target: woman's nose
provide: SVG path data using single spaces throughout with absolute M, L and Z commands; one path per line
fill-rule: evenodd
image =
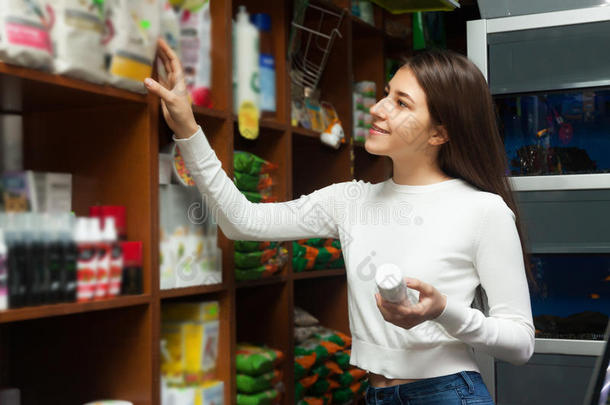
M 370 107 L 369 112 L 375 117 L 382 120 L 386 120 L 389 115 L 390 111 L 388 111 L 389 103 L 390 105 L 389 99 L 388 101 L 386 97 L 381 99 L 377 103 Z

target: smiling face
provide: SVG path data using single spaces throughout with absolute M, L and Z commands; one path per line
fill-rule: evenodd
M 388 156 L 393 159 L 416 158 L 427 156 L 438 151 L 438 147 L 447 140 L 446 133 L 442 127 L 432 122 L 427 104 L 426 95 L 411 70 L 407 68 L 400 68 L 385 88 L 385 97 L 377 102 L 370 110 L 373 117 L 373 124 L 366 138 L 365 149 L 371 154 Z

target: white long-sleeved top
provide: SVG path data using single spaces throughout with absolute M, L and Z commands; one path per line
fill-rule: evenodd
M 399 185 L 391 179 L 375 184 L 356 180 L 332 184 L 291 201 L 275 203 L 252 203 L 245 198 L 227 175 L 200 127 L 189 139 L 175 139 L 190 173 L 225 235 L 233 240 L 282 241 L 316 237 L 339 238 L 346 266 L 348 289 L 349 322 L 353 341 L 350 363 L 365 370 L 391 378 L 416 379 L 435 377 L 468 370 L 479 371 L 473 355 L 473 348 L 516 365 L 527 362 L 534 350 L 534 333 L 529 292 L 514 214 L 499 195 L 479 190 L 460 178 L 427 185 Z M 374 277 L 377 266 L 389 262 L 399 265 L 406 277 L 419 279 L 433 286 L 447 297 L 447 305 L 439 316 L 407 330 L 385 321 L 375 303 L 376 286 Z M 488 316 L 471 305 L 479 284 L 487 295 Z M 419 292 L 409 290 L 417 298 Z

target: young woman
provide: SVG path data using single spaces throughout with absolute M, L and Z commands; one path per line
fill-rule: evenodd
M 385 97 L 370 109 L 375 119 L 364 146 L 370 154 L 389 156 L 394 164 L 392 177 L 378 184 L 358 181 L 335 183 L 288 202 L 255 204 L 248 201 L 221 168 L 221 164 L 192 115 L 179 60 L 162 40 L 159 53 L 169 75 L 166 82 L 145 81 L 147 89 L 161 98 L 163 112 L 191 174 L 225 235 L 231 239 L 280 241 L 316 237 L 340 238 L 347 270 L 350 330 L 353 337 L 351 363 L 369 372 L 370 385 L 365 396 L 369 404 L 493 404 L 472 354 L 474 348 L 516 365 L 525 364 L 534 352 L 534 333 L 527 277 L 529 273 L 517 210 L 505 175 L 507 163 L 495 119 L 492 100 L 483 76 L 475 66 L 463 56 L 443 50 L 417 54 L 399 69 L 387 86 Z M 410 294 L 416 298 L 410 305 L 395 305 L 382 299 L 376 292 L 374 277 L 378 265 L 391 262 L 403 269 Z M 489 316 L 471 306 L 479 284 L 487 295 Z

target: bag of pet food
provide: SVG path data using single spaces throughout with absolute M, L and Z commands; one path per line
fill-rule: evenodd
M 322 332 L 326 330 L 326 329 L 320 326 L 295 326 L 294 331 L 294 341 L 298 344 L 310 338 L 316 333 Z
M 109 73 L 109 81 L 112 85 L 136 92 L 145 93 L 145 88 L 142 81 L 151 75 L 158 39 L 160 35 L 160 22 L 163 3 L 159 0 L 107 0 L 107 23 L 110 34 L 106 46 L 107 62 L 107 69 Z
M 267 190 L 275 184 L 272 178 L 269 173 L 258 175 L 252 175 L 245 173 L 234 171 L 234 182 L 237 188 L 242 191 L 251 191 L 255 192 L 263 190 Z
M 295 354 L 295 368 L 294 366 L 295 379 L 300 379 L 306 376 L 308 372 L 316 362 L 316 352 L 311 353 L 298 355 L 299 354 Z
M 296 382 L 295 387 L 295 402 L 304 396 L 308 389 L 314 385 L 318 380 L 319 377 L 316 375 L 311 375 L 300 379 Z
M 254 241 L 249 241 L 236 240 L 234 243 L 234 250 L 237 251 L 247 253 L 245 252 L 263 251 L 263 250 L 276 248 L 278 246 L 278 242 L 262 241 L 264 242 Z
M 326 397 L 317 397 L 307 396 L 303 398 L 296 404 L 299 405 L 326 405 L 330 404 L 330 403 Z
M 315 366 L 312 368 L 311 372 L 318 375 L 322 378 L 326 378 L 330 376 L 339 375 L 343 374 L 344 371 L 339 367 L 337 363 L 331 360 L 328 360 L 323 363 Z
M 239 373 L 254 376 L 258 376 L 266 373 L 270 371 L 281 363 L 283 359 L 283 354 L 281 351 L 269 348 L 245 344 L 240 344 L 237 346 L 236 359 L 236 371 Z
M 32 68 L 50 70 L 53 62 L 53 52 L 50 31 L 56 21 L 52 9 L 41 0 L 0 0 L 0 60 L 9 63 Z
M 277 202 L 279 197 L 271 194 L 269 190 L 261 190 L 261 192 L 243 191 L 242 190 L 242 194 L 251 202 L 256 203 L 262 203 Z
M 332 392 L 332 404 L 343 404 L 353 399 L 356 395 L 361 394 L 365 391 L 368 386 L 368 380 L 362 380 L 364 381 L 357 382 L 349 386 L 349 387 L 337 389 Z
M 186 85 L 194 105 L 212 108 L 211 91 L 211 27 L 212 23 L 210 11 L 210 0 L 196 0 L 183 5 L 180 14 L 180 45 Z
M 247 253 L 235 251 L 234 254 L 234 262 L 236 267 L 244 269 L 245 268 L 250 268 L 260 266 L 268 261 L 278 253 L 278 249 L 267 249 L 263 251 L 256 251 Z
M 235 277 L 237 281 L 245 281 L 256 280 L 264 278 L 270 277 L 279 272 L 280 268 L 278 265 L 272 264 L 267 264 L 256 267 L 247 269 L 243 269 L 235 268 Z
M 280 370 L 273 370 L 259 376 L 251 376 L 244 374 L 236 374 L 236 380 L 237 390 L 242 393 L 251 394 L 270 389 L 282 379 L 282 374 Z
M 320 340 L 330 341 L 340 346 L 342 350 L 351 346 L 352 341 L 351 337 L 341 332 L 332 330 L 325 328 L 319 332 L 314 334 L 314 337 Z
M 340 385 L 335 381 L 331 379 L 319 379 L 308 389 L 308 394 L 314 396 L 320 396 L 333 390 L 340 388 Z
M 270 405 L 274 404 L 278 397 L 280 393 L 275 389 L 271 389 L 269 390 L 254 394 L 249 394 L 237 393 L 237 405 Z
M 339 384 L 343 387 L 347 387 L 357 382 L 365 377 L 367 373 L 366 371 L 358 368 L 353 367 L 355 368 L 351 368 L 337 376 L 335 378 Z
M 281 247 L 276 251 L 280 252 L 274 257 L 273 257 L 263 264 L 259 266 L 247 268 L 236 268 L 236 279 L 240 281 L 247 280 L 253 280 L 268 277 L 280 271 L 286 264 L 288 260 L 288 253 L 287 249 Z
M 56 21 L 51 30 L 51 35 L 55 57 L 53 67 L 56 73 L 66 75 L 96 83 L 104 83 L 107 79 L 107 73 L 105 67 L 105 52 L 103 40 L 106 33 L 105 24 L 105 3 L 97 0 L 46 0 L 47 7 L 51 9 Z
M 337 364 L 338 364 L 341 369 L 346 370 L 348 369 L 350 365 L 349 360 L 350 362 L 351 350 L 343 350 L 345 351 L 340 351 L 336 353 L 335 352 L 334 359 Z
M 234 150 L 234 169 L 236 171 L 252 175 L 258 175 L 272 172 L 278 169 L 278 165 L 265 160 L 250 152 Z
M 319 364 L 324 361 L 341 349 L 341 346 L 337 345 L 337 344 L 330 341 L 325 341 L 314 338 L 311 338 L 300 344 L 295 347 L 295 355 L 305 355 L 314 352 L 316 353 L 316 360 Z
M 299 307 L 294 307 L 294 324 L 297 326 L 311 326 L 318 325 L 319 323 L 318 319 L 306 311 Z

